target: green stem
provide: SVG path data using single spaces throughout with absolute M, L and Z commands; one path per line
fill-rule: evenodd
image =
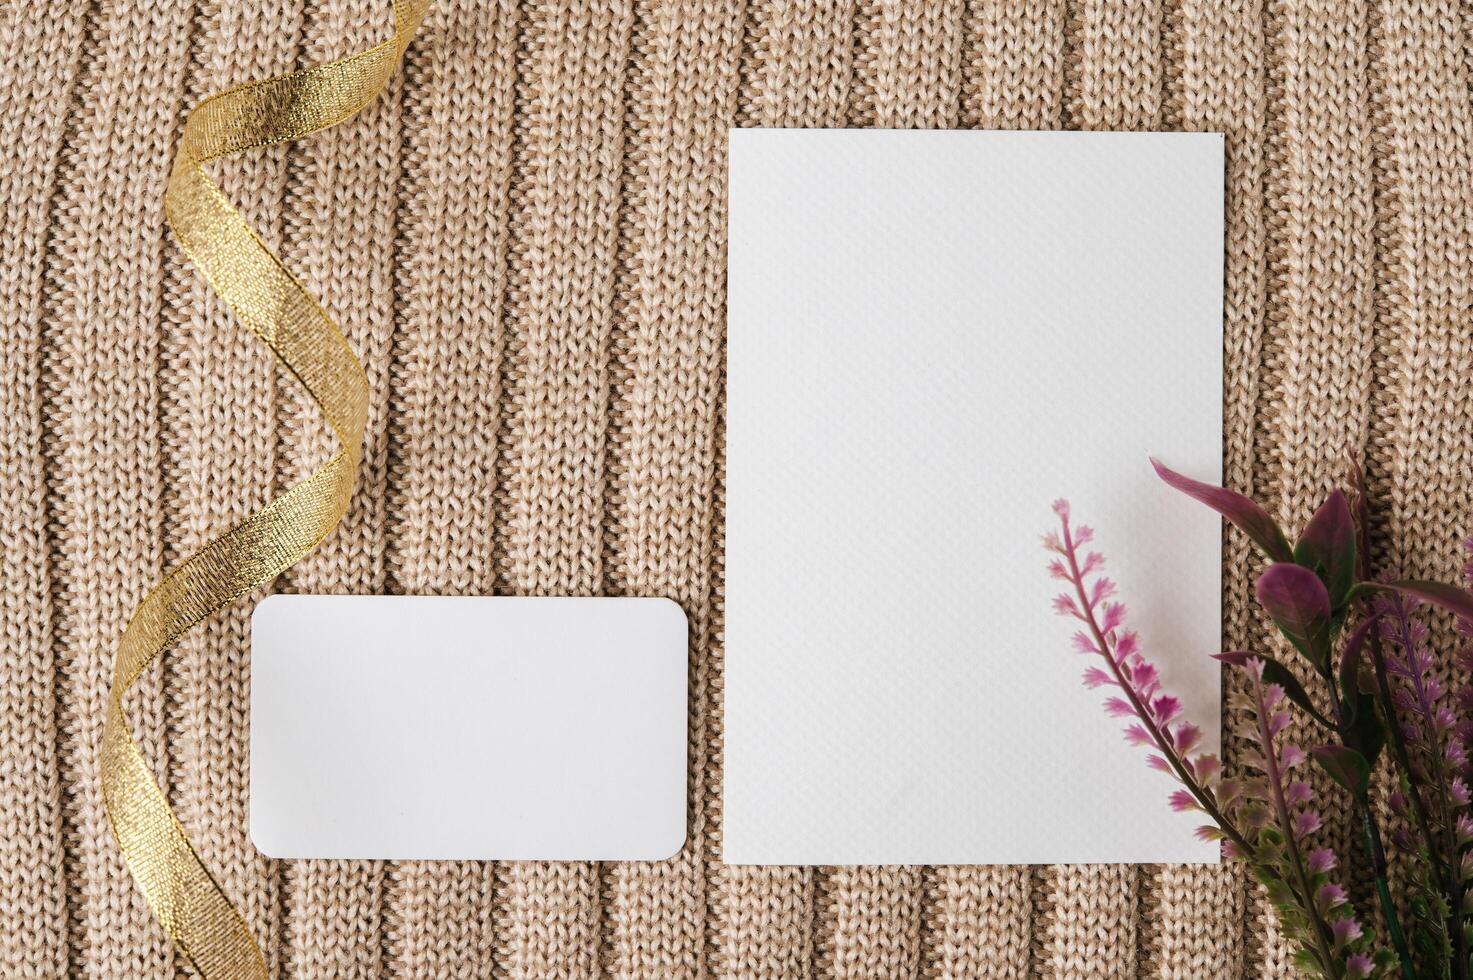
M 1404 980 L 1419 980 L 1412 962 L 1409 946 L 1401 926 L 1389 888 L 1386 861 L 1377 826 L 1368 806 L 1362 804 L 1358 808 L 1361 816 L 1362 838 L 1368 853 L 1371 857 L 1378 900 L 1396 953 Z
M 1409 946 L 1399 920 L 1399 916 L 1389 890 L 1387 862 L 1378 826 L 1364 794 L 1353 794 L 1356 812 L 1360 819 L 1362 844 L 1372 868 L 1379 905 L 1397 956 L 1403 980 L 1418 980 L 1418 975 L 1414 967 Z M 1349 727 L 1341 700 L 1337 695 L 1334 678 L 1329 671 L 1328 653 L 1322 660 L 1324 666 L 1321 672 L 1335 713 L 1337 733 L 1342 744 L 1347 742 Z M 1376 626 L 1370 629 L 1373 644 L 1379 644 L 1379 638 L 1375 636 Z M 1379 647 L 1372 657 L 1377 661 L 1379 674 Z

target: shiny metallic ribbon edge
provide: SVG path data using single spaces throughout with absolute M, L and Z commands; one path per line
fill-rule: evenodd
M 100 778 L 110 825 L 129 870 L 156 916 L 193 969 L 209 980 L 268 977 L 267 965 L 244 920 L 193 848 L 130 732 L 122 702 L 130 686 L 186 630 L 272 580 L 311 551 L 336 526 L 350 503 L 360 458 L 368 389 L 361 365 L 329 317 L 267 247 L 204 172 L 204 163 L 225 156 L 298 138 L 348 119 L 376 97 L 387 83 L 423 17 L 431 0 L 394 0 L 394 36 L 367 50 L 324 65 L 229 89 L 205 99 L 189 114 L 165 193 L 166 216 L 180 244 L 213 289 L 307 389 L 335 433 L 341 447 L 319 470 L 207 544 L 169 573 L 142 601 L 126 628 L 116 654 L 101 755 Z

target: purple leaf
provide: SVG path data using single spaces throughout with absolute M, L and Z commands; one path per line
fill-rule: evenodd
M 1250 498 L 1236 492 L 1192 479 L 1174 471 L 1152 457 L 1151 462 L 1160 478 L 1175 489 L 1195 499 L 1216 511 L 1246 534 L 1272 560 L 1280 562 L 1292 562 L 1294 557 L 1285 536 L 1265 510 Z
M 1312 748 L 1311 753 L 1315 761 L 1338 783 L 1358 797 L 1364 794 L 1369 783 L 1370 767 L 1364 756 L 1352 749 L 1339 745 L 1325 745 Z
M 1297 563 L 1317 573 L 1326 585 L 1333 606 L 1338 608 L 1346 599 L 1354 583 L 1356 570 L 1356 529 L 1345 495 L 1337 489 L 1317 511 L 1305 527 L 1294 547 L 1294 558 Z
M 1394 581 L 1385 583 L 1361 583 L 1360 588 L 1391 591 L 1410 596 L 1440 607 L 1452 613 L 1461 620 L 1473 621 L 1473 593 L 1461 588 L 1443 583 L 1427 581 Z
M 1325 586 L 1313 572 L 1299 565 L 1287 563 L 1274 563 L 1259 578 L 1254 589 L 1257 599 L 1290 641 L 1315 663 L 1321 662 L 1328 655 L 1329 622 L 1331 614 L 1330 598 Z

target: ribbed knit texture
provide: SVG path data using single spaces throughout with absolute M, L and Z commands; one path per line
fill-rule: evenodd
M 1203 978 L 1288 977 L 1288 956 L 1258 893 L 1235 868 L 728 868 L 721 866 L 725 132 L 730 125 L 1210 130 L 1227 133 L 1224 446 L 1226 479 L 1297 525 L 1337 478 L 1345 445 L 1362 447 L 1377 496 L 1379 557 L 1412 575 L 1458 575 L 1457 539 L 1473 529 L 1473 120 L 1470 0 L 863 0 L 528 3 L 440 0 L 386 97 L 327 135 L 216 166 L 229 194 L 336 317 L 366 365 L 372 396 L 358 500 L 340 530 L 276 586 L 280 591 L 668 595 L 691 619 L 690 840 L 676 860 L 658 864 L 271 862 L 256 855 L 246 836 L 248 604 L 188 636 L 163 670 L 145 678 L 131 714 L 181 817 L 285 977 L 692 977 Z M 390 6 L 380 0 L 37 0 L 0 17 L 0 199 L 7 226 L 0 282 L 0 976 L 134 979 L 185 971 L 126 875 L 106 826 L 96 772 L 107 673 L 125 616 L 168 565 L 320 462 L 329 448 L 320 419 L 199 281 L 163 228 L 162 185 L 185 109 L 213 89 L 349 52 L 387 35 Z M 1245 543 L 1227 536 L 1224 646 L 1274 643 L 1249 602 Z

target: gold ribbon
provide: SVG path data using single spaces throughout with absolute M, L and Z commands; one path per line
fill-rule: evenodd
M 194 850 L 132 737 L 121 702 L 130 686 L 181 634 L 214 613 L 267 583 L 310 552 L 335 526 L 349 506 L 359 462 L 367 402 L 367 384 L 359 362 L 331 320 L 207 177 L 202 165 L 217 158 L 294 139 L 342 122 L 360 110 L 384 89 L 431 0 L 394 0 L 395 35 L 375 47 L 331 63 L 229 89 L 202 101 L 188 117 L 165 194 L 166 216 L 186 254 L 238 318 L 272 349 L 319 405 L 341 446 L 320 469 L 186 559 L 146 596 L 124 631 L 116 656 L 102 747 L 101 784 L 111 827 L 130 872 L 162 925 L 198 973 L 209 980 L 268 977 L 266 965 L 246 923 Z

